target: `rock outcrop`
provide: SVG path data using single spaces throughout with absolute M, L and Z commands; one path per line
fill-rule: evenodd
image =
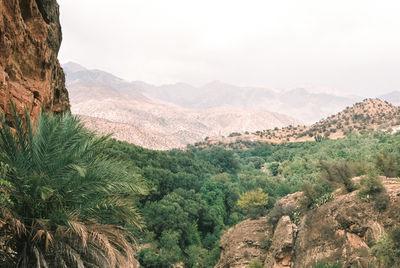
M 296 237 L 297 226 L 291 222 L 290 216 L 283 216 L 279 221 L 275 230 L 268 256 L 265 261 L 266 267 L 276 267 L 278 268 L 291 267 L 293 264 L 292 260 L 293 258 L 295 236 Z
M 0 0 L 0 113 L 10 116 L 10 100 L 14 101 L 19 113 L 26 107 L 34 120 L 43 106 L 46 110 L 58 113 L 69 110 L 68 92 L 65 87 L 65 79 L 63 71 L 57 59 L 62 37 L 59 19 L 59 7 L 56 0 Z
M 234 227 L 228 230 L 222 238 L 221 241 L 221 261 L 214 267 L 219 268 L 233 267 L 238 268 L 247 267 L 251 260 L 256 258 L 263 262 L 267 251 L 268 239 L 273 233 L 273 226 L 269 225 L 266 217 L 255 220 L 246 220 L 238 224 Z
M 400 181 L 396 179 L 381 178 L 383 182 L 389 198 L 389 202 L 386 209 L 382 211 L 377 209 L 375 201 L 366 202 L 361 200 L 357 195 L 357 191 L 346 194 L 339 194 L 331 201 L 315 209 L 308 211 L 301 210 L 300 206 L 295 206 L 294 202 L 299 202 L 299 194 L 293 194 L 277 202 L 278 210 L 283 212 L 279 214 L 275 210 L 275 217 L 280 214 L 278 223 L 272 218 L 262 218 L 258 220 L 247 220 L 228 230 L 221 240 L 221 247 L 222 251 L 220 260 L 216 267 L 246 267 L 252 257 L 264 260 L 264 266 L 268 268 L 281 268 L 285 267 L 304 268 L 314 267 L 318 263 L 334 264 L 338 262 L 344 267 L 369 267 L 373 259 L 371 255 L 371 247 L 381 236 L 400 224 Z M 273 233 L 269 249 L 262 251 L 257 256 L 239 259 L 242 249 L 240 245 L 245 236 L 249 245 L 270 237 Z M 269 230 L 268 232 L 257 232 L 258 229 Z M 246 229 L 245 235 L 241 239 L 239 234 L 243 233 Z M 287 209 L 282 203 L 290 204 Z M 298 212 L 297 216 L 293 216 L 293 212 Z M 230 258 L 236 256 L 233 263 Z M 263 225 L 257 224 L 262 219 Z M 246 235 L 253 232 L 253 236 Z

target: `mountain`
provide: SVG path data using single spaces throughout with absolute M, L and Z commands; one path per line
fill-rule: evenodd
M 167 149 L 180 147 L 200 141 L 209 136 L 226 136 L 233 132 L 255 131 L 259 129 L 282 127 L 289 125 L 298 125 L 299 121 L 289 116 L 264 110 L 253 110 L 230 107 L 218 107 L 203 109 L 196 109 L 186 108 L 150 97 L 146 88 L 148 84 L 135 82 L 131 83 L 123 80 L 111 74 L 97 70 L 89 70 L 76 64 L 69 63 L 65 67 L 66 77 L 73 113 L 82 116 L 87 127 L 101 133 L 114 133 L 114 137 L 140 145 L 144 147 L 155 149 Z
M 272 143 L 292 142 L 311 141 L 321 139 L 324 137 L 333 139 L 345 137 L 349 133 L 354 132 L 359 133 L 372 130 L 390 130 L 391 128 L 398 129 L 400 126 L 400 108 L 380 99 L 366 99 L 349 107 L 338 113 L 321 120 L 310 126 L 290 126 L 279 129 L 269 129 L 248 134 L 237 135 L 228 139 L 209 139 L 201 144 L 208 146 L 222 141 L 226 143 L 230 144 L 242 141 L 256 141 Z
M 76 81 L 83 82 L 87 84 L 98 84 L 121 90 L 139 92 L 143 95 L 156 100 L 174 104 L 185 108 L 194 109 L 205 109 L 219 107 L 233 107 L 245 110 L 264 110 L 291 115 L 296 115 L 296 118 L 308 124 L 311 124 L 319 120 L 332 114 L 336 113 L 362 99 L 361 97 L 355 96 L 341 96 L 325 93 L 320 93 L 318 88 L 308 87 L 295 88 L 287 91 L 279 91 L 272 89 L 257 87 L 240 87 L 216 81 L 197 87 L 184 83 L 180 83 L 157 86 L 140 81 L 128 82 L 123 80 L 108 73 L 97 70 L 88 70 L 81 66 L 75 63 L 68 63 L 63 65 L 67 74 L 67 79 L 69 83 Z
M 237 107 L 243 109 L 262 109 L 277 112 L 283 112 L 290 115 L 296 115 L 297 118 L 307 123 L 313 123 L 325 117 L 338 112 L 348 106 L 362 99 L 355 96 L 339 96 L 323 93 L 311 93 L 305 88 L 297 88 L 287 91 L 280 92 L 272 89 L 253 87 L 240 87 L 215 81 L 197 88 L 183 83 L 159 86 L 153 86 L 146 84 L 139 86 L 145 93 L 152 97 L 173 103 L 188 108 L 207 108 L 225 106 Z
M 400 106 L 400 91 L 395 91 L 379 96 L 378 98 L 391 103 L 395 105 Z

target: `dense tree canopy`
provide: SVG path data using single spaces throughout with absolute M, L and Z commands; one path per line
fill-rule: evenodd
M 14 124 L 15 136 L 5 123 L 0 133 L 0 175 L 0 232 L 11 238 L 6 244 L 16 254 L 0 255 L 0 262 L 10 258 L 26 266 L 39 259 L 51 263 L 62 260 L 67 264 L 66 253 L 70 252 L 77 262 L 89 263 L 96 256 L 103 262 L 116 263 L 136 256 L 143 267 L 169 267 L 173 264 L 184 263 L 186 267 L 213 267 L 219 259 L 219 239 L 225 230 L 247 217 L 256 217 L 268 213 L 272 219 L 274 212 L 269 211 L 277 200 L 286 195 L 300 190 L 304 191 L 303 205 L 308 209 L 312 209 L 330 200 L 332 191 L 339 186 L 351 192 L 355 188 L 350 177 L 371 174 L 371 167 L 377 175 L 398 176 L 399 171 L 398 164 L 400 153 L 400 136 L 379 132 L 356 135 L 350 134 L 347 138 L 335 140 L 323 139 L 316 142 L 291 143 L 276 145 L 257 143 L 247 143 L 244 150 L 234 149 L 189 147 L 185 150 L 153 151 L 115 140 L 97 137 L 83 128 L 77 119 L 69 115 L 59 117 L 42 114 L 34 131 L 28 120 L 23 122 L 16 115 Z M 361 189 L 367 195 L 373 193 L 376 199 L 380 199 L 382 191 L 376 191 L 374 177 L 365 177 Z M 134 254 L 132 248 L 134 236 L 142 246 L 140 251 Z M 70 235 L 60 237 L 60 230 Z M 58 250 L 46 251 L 46 247 Z

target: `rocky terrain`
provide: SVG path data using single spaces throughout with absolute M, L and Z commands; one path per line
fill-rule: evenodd
M 254 141 L 274 143 L 312 141 L 324 138 L 336 139 L 344 137 L 351 132 L 360 133 L 373 130 L 392 131 L 397 131 L 400 125 L 400 108 L 389 103 L 378 99 L 367 99 L 362 102 L 357 103 L 350 107 L 348 107 L 339 113 L 326 118 L 310 126 L 293 125 L 279 129 L 278 128 L 259 131 L 247 134 L 239 134 L 229 139 L 209 139 L 198 146 L 208 146 L 219 143 L 231 144 L 243 141 Z
M 19 112 L 23 112 L 25 106 L 33 118 L 37 117 L 42 105 L 46 109 L 57 113 L 69 110 L 68 92 L 65 87 L 65 81 L 64 74 L 57 59 L 62 37 L 59 19 L 59 8 L 56 0 L 1 0 L 0 5 L 0 112 L 10 115 L 10 99 L 15 103 Z
M 229 107 L 219 107 L 204 109 L 193 109 L 185 108 L 169 103 L 153 99 L 145 95 L 141 89 L 132 84 L 107 73 L 96 70 L 88 70 L 76 64 L 68 64 L 64 66 L 67 76 L 67 86 L 69 90 L 73 114 L 84 116 L 87 127 L 95 131 L 103 133 L 114 133 L 114 137 L 148 148 L 157 149 L 171 149 L 200 141 L 209 136 L 226 136 L 233 132 L 255 131 L 261 128 L 267 128 L 282 127 L 299 123 L 299 121 L 289 116 L 264 110 L 246 110 Z
M 247 267 L 250 262 L 256 258 L 263 262 L 265 267 L 281 268 L 285 267 L 308 268 L 320 263 L 334 264 L 338 262 L 344 267 L 369 267 L 374 259 L 371 255 L 371 246 L 375 244 L 380 237 L 388 232 L 398 225 L 400 221 L 400 214 L 398 208 L 400 204 L 400 181 L 396 179 L 381 177 L 390 201 L 385 210 L 378 210 L 375 201 L 362 201 L 358 195 L 358 191 L 344 194 L 336 190 L 334 199 L 312 210 L 301 209 L 300 202 L 302 196 L 301 192 L 290 195 L 277 202 L 274 208 L 274 218 L 266 217 L 255 220 L 246 220 L 228 230 L 221 239 L 221 257 L 216 267 Z

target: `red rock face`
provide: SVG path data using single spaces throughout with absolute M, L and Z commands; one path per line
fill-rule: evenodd
M 47 110 L 57 113 L 68 111 L 70 107 L 67 91 L 65 87 L 65 77 L 62 69 L 57 59 L 58 52 L 61 44 L 61 28 L 59 20 L 59 8 L 56 0 L 0 0 L 0 113 L 10 116 L 10 99 L 15 103 L 19 113 L 26 107 L 34 120 L 36 118 L 42 106 Z

